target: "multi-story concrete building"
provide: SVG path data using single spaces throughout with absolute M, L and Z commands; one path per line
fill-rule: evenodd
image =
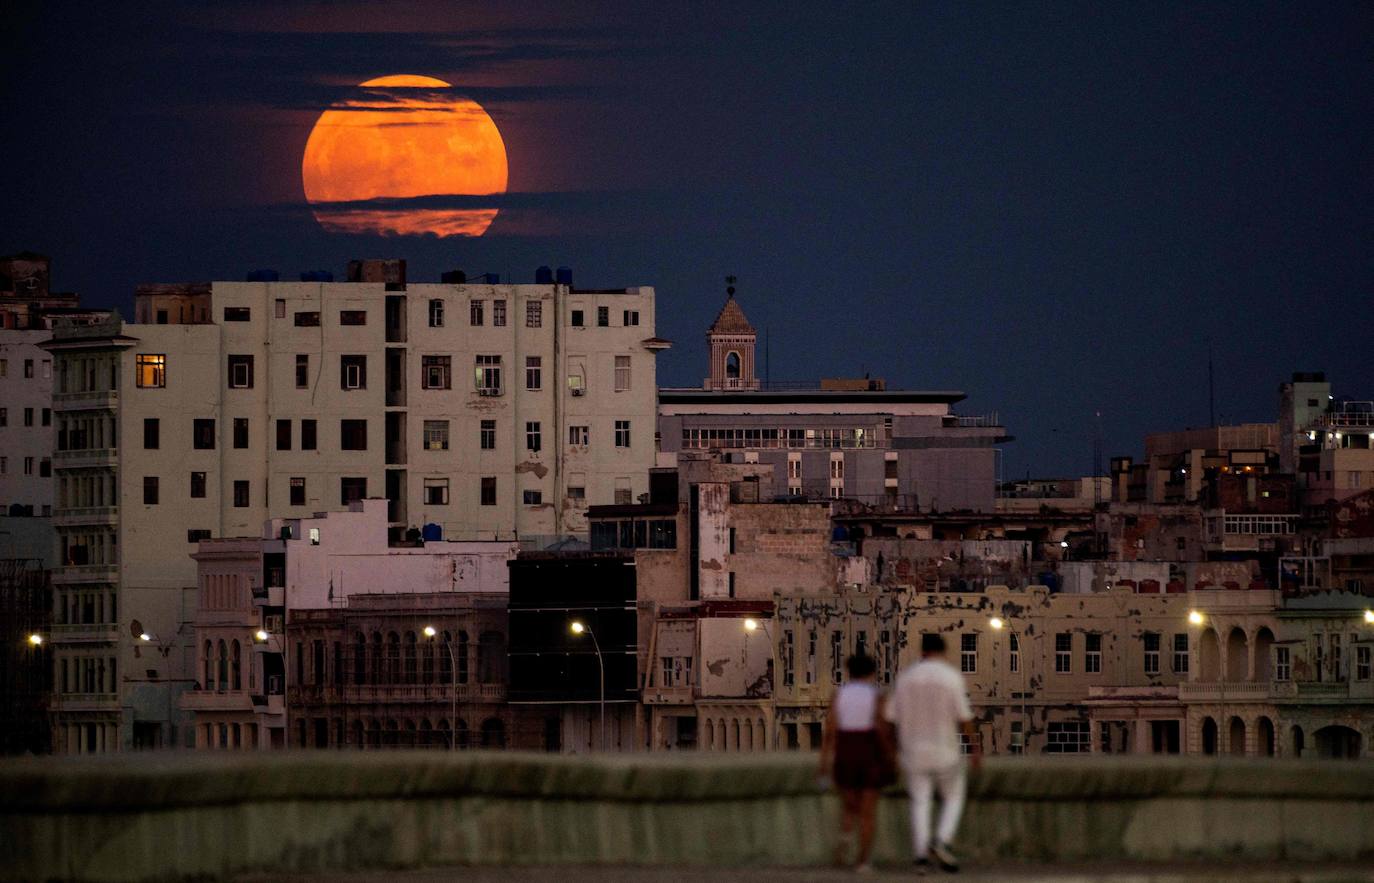
M 755 375 L 755 332 L 732 293 L 706 336 L 711 355 L 710 374 L 700 389 L 664 389 L 659 392 L 660 464 L 671 465 L 674 456 L 683 451 L 718 451 L 741 463 L 761 463 L 771 468 L 778 493 L 822 499 L 846 499 L 893 509 L 993 511 L 999 445 L 1010 440 L 994 415 L 956 415 L 951 407 L 966 397 L 963 392 L 887 390 L 882 380 L 826 380 L 816 384 L 794 383 L 767 385 Z
M 504 747 L 515 729 L 506 698 L 508 566 L 519 546 L 511 541 L 416 541 L 404 546 L 387 545 L 387 501 L 369 499 L 352 503 L 349 510 L 305 518 L 268 520 L 260 537 L 203 540 L 194 556 L 198 566 L 198 603 L 193 623 L 196 684 L 181 696 L 181 707 L 194 715 L 196 748 L 367 747 L 449 747 L 474 745 Z
M 110 665 L 97 693 L 73 690 L 58 706 L 77 723 L 118 727 L 104 745 L 171 744 L 173 692 L 193 682 L 195 648 L 182 625 L 195 605 L 195 571 L 187 554 L 206 536 L 254 536 L 264 520 L 342 508 L 367 496 L 385 496 L 393 539 L 432 524 L 449 537 L 519 539 L 537 545 L 541 538 L 586 533 L 586 505 L 631 501 L 644 492 L 652 460 L 656 354 L 669 344 L 655 336 L 652 288 L 586 291 L 553 281 L 533 285 L 405 284 L 403 264 L 383 263 L 397 282 L 255 282 L 143 287 L 138 294 L 141 323 L 57 328 L 46 347 L 56 361 L 58 520 L 63 566 L 54 581 L 59 599 L 77 604 L 93 631 L 53 650 L 58 656 L 98 653 Z M 176 645 L 151 666 L 138 656 L 140 632 L 156 633 Z

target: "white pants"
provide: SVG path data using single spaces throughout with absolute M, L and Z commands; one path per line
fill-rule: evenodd
M 937 771 L 908 771 L 907 776 L 907 785 L 911 803 L 911 819 L 913 850 L 913 857 L 918 859 L 927 856 L 930 843 L 932 799 L 934 792 L 938 791 L 941 799 L 941 810 L 936 832 L 937 842 L 949 844 L 956 834 L 965 800 L 966 778 L 963 764 Z

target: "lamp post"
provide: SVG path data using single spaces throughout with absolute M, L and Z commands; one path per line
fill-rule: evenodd
M 604 754 L 607 750 L 607 735 L 605 717 L 605 686 L 604 663 L 597 639 L 590 627 L 579 620 L 574 620 L 570 625 L 571 634 L 578 635 L 587 634 L 592 640 L 598 663 L 600 678 L 600 718 L 602 750 Z
M 778 664 L 776 654 L 776 645 L 766 625 L 756 618 L 751 617 L 744 619 L 744 626 L 746 633 L 746 652 L 748 645 L 748 638 L 754 631 L 762 631 L 769 644 L 771 669 L 770 674 L 770 697 L 773 701 L 774 730 L 776 734 Z
M 1223 728 L 1226 724 L 1225 692 L 1227 660 L 1225 650 L 1221 643 L 1220 633 L 1217 633 L 1217 659 L 1218 717 L 1215 737 L 1214 754 L 1221 755 L 1221 739 Z M 1188 612 L 1187 619 L 1190 626 L 1200 629 L 1208 619 L 1201 611 L 1195 609 Z M 1202 653 L 1201 636 L 1194 643 L 1190 635 L 1190 650 L 1195 643 L 1199 650 L 1199 657 Z M 1193 676 L 1193 666 L 1190 664 L 1190 680 Z M 1199 670 L 1196 674 L 1200 677 L 1205 675 Z
M 1021 638 L 1020 633 L 1013 629 L 1007 629 L 1010 639 L 1016 641 L 1017 647 L 1017 665 L 1022 675 L 1021 706 L 1021 752 L 1023 756 L 1027 754 L 1028 744 L 1028 730 L 1026 716 L 1026 703 L 1027 685 L 1026 660 L 1022 658 Z M 1000 631 L 1007 627 L 1007 623 L 1003 618 L 995 616 L 989 620 L 990 627 L 995 631 Z
M 452 726 L 450 736 L 450 751 L 457 750 L 457 722 L 458 668 L 452 647 L 452 641 L 444 641 L 443 644 L 450 657 L 452 675 L 451 694 L 451 716 Z M 426 625 L 422 630 L 427 639 L 433 640 L 437 634 L 437 630 L 431 625 Z

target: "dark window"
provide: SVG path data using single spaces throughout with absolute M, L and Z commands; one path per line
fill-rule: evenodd
M 43 478 L 50 478 L 52 474 L 51 467 L 51 462 L 50 458 L 45 457 L 40 459 L 39 464 L 39 476 Z M 48 507 L 44 507 L 45 511 Z
M 496 446 L 496 420 L 482 420 L 480 424 L 480 448 L 483 450 L 494 450 Z
M 473 326 L 480 326 L 484 324 L 483 319 L 483 300 L 473 300 L 470 304 L 470 324 Z
M 344 390 L 366 389 L 366 355 L 340 355 L 340 388 Z
M 358 451 L 367 450 L 367 420 L 346 419 L 340 421 L 340 446 L 342 450 Z
M 525 490 L 523 493 L 523 502 L 527 505 L 537 505 L 542 504 L 542 492 L 538 490 Z
M 245 322 L 250 321 L 250 308 L 246 307 L 225 307 L 223 311 L 223 321 L 228 322 Z
M 159 481 L 157 477 L 149 476 L 145 476 L 143 480 L 143 501 L 145 505 L 157 505 L 159 501 Z
M 639 315 L 638 311 L 625 310 L 623 313 L 623 325 L 629 327 L 639 325 Z
M 481 477 L 480 502 L 482 506 L 492 506 L 496 505 L 496 485 L 497 479 L 494 477 Z
M 294 324 L 298 327 L 318 327 L 320 324 L 320 312 L 296 312 L 294 315 Z
M 526 422 L 526 428 L 527 450 L 531 452 L 537 452 L 541 450 L 541 424 L 537 421 Z
M 366 498 L 367 490 L 366 491 L 367 481 L 365 477 L 344 477 L 340 479 L 341 495 L 341 504 L 346 505 Z
M 232 389 L 246 389 L 253 388 L 254 382 L 254 357 L 250 355 L 228 355 L 228 387 Z
M 570 324 L 574 327 L 581 327 L 584 325 L 583 310 L 572 310 L 570 314 Z
M 598 327 L 609 327 L 609 307 L 602 306 L 597 308 L 597 323 Z
M 306 499 L 306 486 L 304 477 L 291 477 L 289 483 L 289 504 L 295 506 L 301 506 L 305 505 Z
M 145 418 L 143 429 L 143 444 L 145 449 L 158 449 L 160 440 L 160 422 L 158 418 Z
M 249 422 L 247 418 L 234 418 L 232 426 L 233 442 L 234 449 L 245 449 L 249 447 Z
M 451 356 L 422 355 L 422 389 L 451 389 Z
M 345 310 L 340 312 L 340 325 L 349 326 L 361 326 L 366 324 L 366 320 L 367 314 L 365 310 Z
M 501 327 L 506 325 L 506 300 L 494 300 L 492 306 L 493 326 Z
M 250 491 L 249 492 L 250 485 L 248 481 L 244 480 L 237 480 L 233 482 L 233 489 L 234 507 L 239 508 L 244 508 L 249 506 Z
M 439 299 L 430 299 L 428 306 L 429 327 L 443 327 L 444 321 L 444 302 Z
M 309 356 L 305 354 L 296 354 L 295 373 L 295 381 L 296 387 L 301 389 L 308 388 L 309 384 Z
M 449 501 L 449 478 L 425 478 L 423 487 L 425 503 L 429 505 L 447 505 Z
M 194 419 L 193 424 L 193 448 L 200 450 L 213 450 L 216 446 L 216 432 L 214 419 Z
M 42 408 L 40 414 L 40 426 L 51 426 L 51 415 L 52 413 L 50 408 Z
M 207 495 L 207 481 L 205 472 L 192 472 L 190 475 L 190 498 L 205 498 Z
M 317 424 L 315 419 L 303 419 L 301 422 L 301 450 L 317 450 Z
M 292 421 L 289 419 L 278 419 L 276 422 L 276 450 L 289 451 L 292 447 Z
M 211 537 L 211 531 L 207 529 L 189 529 L 187 532 L 187 543 L 197 543 L 204 540 L 209 540 Z

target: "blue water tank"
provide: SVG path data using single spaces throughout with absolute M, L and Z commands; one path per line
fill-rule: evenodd
M 422 539 L 426 542 L 437 542 L 442 541 L 443 535 L 443 530 L 441 525 L 436 523 L 427 523 L 423 525 L 421 533 Z
M 554 280 L 553 270 L 548 265 L 537 267 L 535 274 L 535 284 L 553 284 Z
M 300 281 L 305 282 L 313 282 L 322 283 L 334 281 L 334 276 L 331 271 L 323 270 L 308 270 L 300 273 Z
M 251 282 L 274 282 L 279 281 L 279 272 L 273 269 L 258 269 L 247 272 L 246 276 L 246 281 Z
M 566 285 L 571 286 L 573 281 L 572 271 L 570 267 L 564 266 L 559 266 L 556 272 L 556 282 L 561 285 Z

